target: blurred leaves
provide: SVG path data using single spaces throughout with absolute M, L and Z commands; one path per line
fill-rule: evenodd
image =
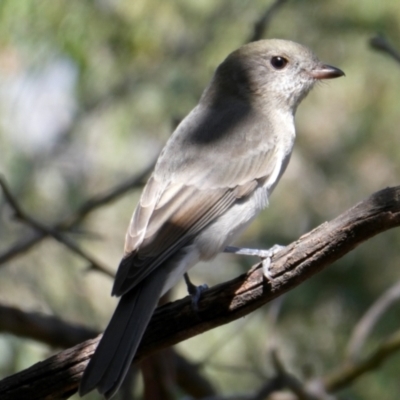
M 212 0 L 162 2 L 155 0 L 39 0 L 1 0 L 0 8 L 0 168 L 26 212 L 50 226 L 74 212 L 88 198 L 116 186 L 147 167 L 167 140 L 175 121 L 181 119 L 195 104 L 217 65 L 230 52 L 251 37 L 255 24 L 273 2 Z M 280 37 L 295 40 L 310 46 L 323 60 L 346 71 L 346 78 L 318 86 L 301 106 L 297 116 L 298 137 L 293 157 L 284 177 L 271 199 L 270 206 L 244 235 L 242 243 L 251 247 L 288 243 L 318 224 L 333 217 L 374 191 L 398 183 L 400 172 L 400 66 L 392 59 L 368 47 L 368 40 L 378 32 L 383 33 L 399 51 L 400 6 L 398 2 L 386 0 L 380 2 L 295 0 L 285 3 L 271 20 L 266 37 Z M 286 366 L 300 377 L 304 374 L 319 375 L 341 362 L 353 327 L 373 301 L 399 279 L 400 237 L 396 230 L 373 239 L 326 271 L 290 293 L 284 300 L 275 330 L 277 345 Z M 86 273 L 86 263 L 48 239 L 26 254 L 0 267 L 0 301 L 30 311 L 39 311 L 91 326 L 104 327 L 115 304 L 109 295 L 111 280 L 97 273 Z M 261 313 L 248 321 L 239 339 L 217 352 L 205 370 L 223 393 L 242 392 L 259 380 L 257 373 L 251 376 L 212 369 L 212 362 L 272 372 L 267 358 L 253 356 L 264 352 L 269 339 L 264 333 L 270 329 Z M 90 214 L 71 235 L 84 249 L 106 264 L 116 267 L 122 252 L 124 233 L 139 195 L 138 191 Z M 399 391 L 397 375 L 399 356 L 344 392 L 352 399 L 392 399 Z M 0 364 L 0 374 L 5 375 L 22 368 L 22 357 L 39 359 L 44 354 L 6 335 L 0 341 L 0 354 L 10 361 Z M 33 233 L 12 219 L 9 207 L 0 198 L 0 255 L 16 241 Z M 236 334 L 237 324 L 232 324 L 180 345 L 187 358 L 199 359 L 215 342 Z M 194 270 L 195 279 L 212 285 L 233 276 L 252 262 L 226 255 L 219 258 L 237 262 L 237 269 L 216 270 L 214 263 L 202 264 Z M 381 319 L 369 340 L 368 348 L 373 349 L 398 326 L 399 309 L 394 308 Z

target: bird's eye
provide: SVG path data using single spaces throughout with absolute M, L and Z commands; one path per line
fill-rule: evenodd
M 275 69 L 280 70 L 284 68 L 287 65 L 288 61 L 286 58 L 279 56 L 275 56 L 271 58 L 271 64 Z

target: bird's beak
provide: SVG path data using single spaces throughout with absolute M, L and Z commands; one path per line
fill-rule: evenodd
M 330 79 L 340 77 L 346 75 L 343 71 L 338 68 L 328 65 L 319 65 L 319 66 L 313 69 L 310 73 L 311 76 L 315 79 Z

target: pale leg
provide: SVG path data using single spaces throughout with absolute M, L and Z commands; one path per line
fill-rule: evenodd
M 270 280 L 273 280 L 269 270 L 271 262 L 271 257 L 277 253 L 285 247 L 280 245 L 275 245 L 268 250 L 256 249 L 242 248 L 231 246 L 227 246 L 223 252 L 236 254 L 241 255 L 254 256 L 258 257 L 262 259 L 263 273 L 266 278 Z

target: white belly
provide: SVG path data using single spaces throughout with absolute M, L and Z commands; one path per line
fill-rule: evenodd
M 293 146 L 295 137 L 294 126 L 292 134 L 286 136 L 286 140 L 280 143 L 281 147 L 278 151 L 276 164 L 274 169 L 262 187 L 258 187 L 248 198 L 235 204 L 224 214 L 204 229 L 197 237 L 194 242 L 199 251 L 200 259 L 205 260 L 212 258 L 235 240 L 249 225 L 259 213 L 262 210 L 268 206 L 269 197 L 286 168 L 289 161 Z
M 286 127 L 286 136 L 278 142 L 280 146 L 277 152 L 276 163 L 273 171 L 265 182 L 263 186 L 259 187 L 247 198 L 235 204 L 226 212 L 209 225 L 198 234 L 191 245 L 183 249 L 179 258 L 172 269 L 164 288 L 164 292 L 173 286 L 183 275 L 186 272 L 200 260 L 207 260 L 211 259 L 224 250 L 224 248 L 230 244 L 246 229 L 258 214 L 262 210 L 268 206 L 268 199 L 274 188 L 285 170 L 290 158 L 295 138 L 295 133 L 293 121 Z M 288 118 L 283 121 L 287 122 Z

